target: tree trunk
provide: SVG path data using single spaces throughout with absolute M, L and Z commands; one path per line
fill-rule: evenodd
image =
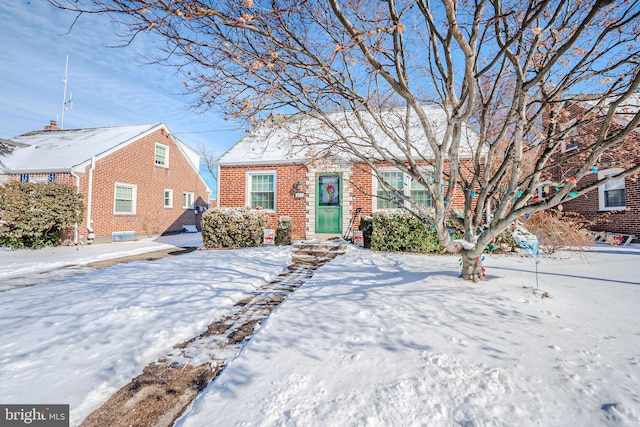
M 461 277 L 465 279 L 470 280 L 477 282 L 481 280 L 486 280 L 486 275 L 483 268 L 482 264 L 482 260 L 481 256 L 477 257 L 471 257 L 462 253 L 462 268 Z

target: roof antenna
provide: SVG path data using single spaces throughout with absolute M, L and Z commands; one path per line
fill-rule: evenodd
M 71 92 L 68 101 L 66 95 L 67 90 L 68 74 L 68 58 L 69 60 L 68 53 L 66 57 L 65 72 L 64 77 L 62 81 L 64 85 L 63 99 L 61 116 L 60 121 L 60 129 L 63 129 L 64 123 L 64 114 L 68 107 L 72 109 L 73 107 L 72 96 Z

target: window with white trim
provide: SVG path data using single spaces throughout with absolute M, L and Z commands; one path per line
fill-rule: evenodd
M 183 208 L 188 209 L 193 209 L 194 207 L 194 194 L 195 193 L 187 191 L 183 192 Z
M 168 167 L 169 157 L 169 147 L 159 143 L 155 143 L 155 165 L 164 167 Z
M 171 189 L 165 189 L 164 192 L 164 208 L 172 208 L 173 206 L 173 190 Z
M 276 171 L 250 171 L 247 173 L 248 205 L 253 209 L 258 209 L 258 208 L 275 211 L 276 207 Z
M 376 198 L 375 206 L 375 210 L 403 208 L 404 204 L 400 197 L 397 193 L 401 193 L 406 196 L 410 197 L 419 205 L 426 207 L 433 206 L 433 201 L 427 188 L 411 177 L 394 168 L 380 170 L 378 177 L 374 182 Z M 382 180 L 395 190 L 390 191 L 383 187 L 379 180 Z M 425 168 L 422 172 L 431 176 L 431 171 Z
M 622 210 L 626 209 L 625 179 L 621 178 L 616 180 L 610 181 L 598 187 L 599 203 L 599 209 L 604 211 L 611 210 Z M 600 180 L 609 176 L 618 174 L 622 171 L 619 169 L 607 169 L 609 170 L 598 171 L 598 179 Z
M 136 185 L 120 183 L 115 183 L 114 196 L 114 214 L 136 214 L 136 199 L 137 187 Z
M 381 171 L 378 177 L 378 188 L 376 192 L 377 199 L 376 206 L 376 210 L 387 209 L 396 209 L 402 207 L 401 204 L 403 203 L 395 193 L 404 192 L 404 174 L 400 171 Z M 393 188 L 396 191 L 391 191 L 382 185 L 382 181 Z

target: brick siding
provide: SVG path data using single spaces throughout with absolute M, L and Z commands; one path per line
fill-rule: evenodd
M 597 189 L 563 203 L 563 210 L 580 214 L 589 221 L 589 228 L 594 231 L 603 231 L 640 236 L 640 173 L 625 178 L 625 209 L 604 211 L 600 210 L 599 194 Z M 637 154 L 640 149 L 640 137 L 637 132 L 619 143 L 616 150 L 609 150 L 600 156 L 597 166 L 601 171 L 614 167 L 621 162 L 627 162 L 627 166 L 631 166 L 631 162 L 638 162 Z M 577 168 L 581 166 L 586 159 L 585 155 L 575 155 L 573 151 L 556 154 L 556 161 L 563 162 L 553 170 L 553 180 L 560 181 L 566 179 L 574 174 Z M 584 147 L 594 142 L 599 132 L 601 123 L 598 119 L 580 127 L 577 131 L 579 147 Z M 597 173 L 585 175 L 577 184 L 575 189 L 579 190 L 597 181 Z M 577 105 L 568 106 L 569 115 L 566 119 L 582 115 L 586 112 Z
M 294 239 L 306 239 L 315 237 L 315 187 L 318 173 L 331 172 L 341 172 L 343 177 L 342 202 L 343 211 L 342 218 L 344 233 L 353 216 L 356 216 L 353 225 L 354 230 L 358 229 L 359 222 L 361 215 L 372 215 L 375 198 L 371 196 L 373 189 L 373 178 L 371 170 L 368 166 L 359 165 L 344 169 L 334 167 L 324 168 L 320 165 L 282 164 L 278 165 L 234 166 L 221 166 L 219 174 L 219 183 L 220 193 L 218 197 L 220 207 L 249 207 L 247 183 L 247 174 L 251 171 L 275 171 L 277 175 L 276 182 L 276 213 L 269 212 L 268 227 L 276 229 L 278 216 L 292 217 Z M 454 196 L 453 205 L 461 209 L 464 205 L 464 196 L 460 190 Z M 304 192 L 304 198 L 295 198 L 295 192 Z M 296 190 L 293 186 L 298 182 L 302 183 L 302 189 Z M 361 214 L 356 215 L 356 208 L 362 208 Z

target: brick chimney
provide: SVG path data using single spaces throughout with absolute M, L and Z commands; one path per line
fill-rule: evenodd
M 44 130 L 46 131 L 50 131 L 59 130 L 59 129 L 57 126 L 57 122 L 53 120 L 51 120 L 49 125 L 44 126 Z

